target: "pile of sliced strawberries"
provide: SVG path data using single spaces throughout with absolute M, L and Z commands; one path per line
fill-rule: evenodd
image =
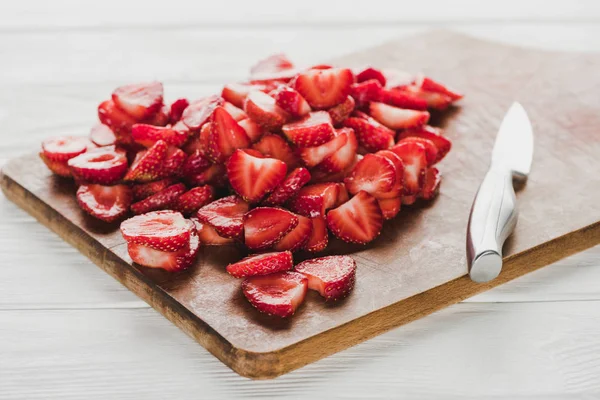
M 365 245 L 379 236 L 384 220 L 396 217 L 402 206 L 435 198 L 442 178 L 436 164 L 447 155 L 452 145 L 440 129 L 427 125 L 431 110 L 443 110 L 463 96 L 426 76 L 416 76 L 396 70 L 368 68 L 358 70 L 322 65 L 298 70 L 284 55 L 275 55 L 254 65 L 248 82 L 227 84 L 219 94 L 192 101 L 181 98 L 166 106 L 163 99 L 163 84 L 155 82 L 118 87 L 98 108 L 100 123 L 92 128 L 89 137 L 60 137 L 43 141 L 40 156 L 54 174 L 73 178 L 78 185 L 76 198 L 83 211 L 108 224 L 136 214 L 120 224 L 132 261 L 147 267 L 178 271 L 193 265 L 199 246 L 242 245 L 254 254 L 226 268 L 231 275 L 244 279 L 242 287 L 247 298 L 258 310 L 283 317 L 291 315 L 303 301 L 307 288 L 317 290 L 328 301 L 345 296 L 354 286 L 356 265 L 348 256 L 322 257 L 293 266 L 292 251 L 320 252 L 328 246 L 330 233 L 343 241 Z

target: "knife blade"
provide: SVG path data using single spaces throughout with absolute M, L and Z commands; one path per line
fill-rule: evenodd
M 520 104 L 516 102 L 509 109 L 502 122 L 494 145 L 490 167 L 475 196 L 469 218 L 467 233 L 467 258 L 469 275 L 474 282 L 487 282 L 497 277 L 502 269 L 502 247 L 505 241 L 512 232 L 517 222 L 518 212 L 513 184 L 513 180 L 525 181 L 530 172 L 533 155 L 533 130 L 526 112 Z

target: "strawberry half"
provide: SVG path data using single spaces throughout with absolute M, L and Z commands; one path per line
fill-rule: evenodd
M 263 203 L 264 205 L 273 206 L 277 206 L 282 205 L 297 194 L 301 188 L 309 182 L 311 178 L 311 176 L 308 170 L 304 168 L 297 168 L 288 175 L 285 179 L 267 198 Z
M 404 195 L 410 196 L 418 194 L 422 186 L 424 177 L 425 170 L 427 167 L 426 151 L 424 147 L 421 143 L 413 142 L 402 142 L 402 141 L 391 149 L 389 149 L 402 159 L 404 166 L 404 177 L 403 181 L 404 187 Z
M 269 94 L 274 98 L 275 98 L 276 104 L 293 117 L 302 117 L 308 114 L 311 110 L 311 108 L 307 101 L 295 90 L 291 87 L 282 85 Z
M 89 139 L 95 144 L 100 147 L 108 146 L 115 144 L 117 139 L 113 131 L 107 126 L 100 123 L 96 123 L 92 128 L 90 132 Z
M 311 217 L 312 228 L 310 236 L 304 246 L 304 250 L 311 252 L 318 252 L 323 250 L 327 247 L 328 243 L 329 236 L 328 234 L 327 223 L 324 217 Z
M 39 155 L 42 160 L 51 172 L 59 176 L 67 178 L 72 176 L 71 172 L 66 161 L 58 161 L 50 160 L 45 156 L 43 152 L 40 152 Z
M 366 105 L 372 101 L 379 101 L 380 92 L 381 92 L 383 88 L 380 82 L 374 79 L 370 79 L 363 82 L 352 84 L 350 94 L 355 101 L 358 107 L 362 107 Z
M 347 189 L 349 193 L 354 194 L 364 191 L 376 197 L 380 194 L 391 191 L 396 182 L 396 169 L 392 161 L 382 156 L 374 154 L 366 154 L 354 167 L 348 176 L 344 181 Z
M 78 180 L 84 182 L 108 185 L 115 183 L 121 179 L 126 173 L 128 166 L 127 159 L 124 152 L 116 150 L 112 145 L 108 147 L 103 147 L 81 154 L 76 157 L 69 159 L 67 162 L 73 176 Z
M 331 68 L 329 69 L 313 69 L 300 73 L 295 77 L 292 85 L 307 101 L 311 107 L 318 109 L 323 109 L 330 108 L 343 102 L 350 93 L 350 87 L 354 82 L 354 76 L 351 70 L 344 68 Z
M 170 272 L 176 272 L 184 270 L 193 265 L 200 247 L 200 240 L 194 229 L 191 231 L 189 242 L 182 248 L 171 252 L 158 250 L 150 247 L 134 243 L 128 243 L 128 253 L 133 262 L 151 268 L 160 268 Z
M 383 223 L 383 216 L 376 199 L 371 195 L 364 191 L 360 191 L 351 199 L 335 209 L 331 210 L 327 213 L 327 224 L 330 231 L 336 236 L 342 240 L 350 243 L 365 244 L 373 240 L 380 234 Z
M 389 128 L 394 130 L 401 129 L 405 129 L 417 127 L 424 125 L 428 122 L 430 115 L 427 111 L 423 111 L 399 108 L 378 102 L 372 102 L 369 107 L 370 115 L 376 120 Z
M 331 140 L 318 146 L 312 147 L 306 147 L 298 149 L 298 154 L 307 167 L 313 167 L 320 163 L 340 150 L 348 141 L 348 135 L 346 135 L 344 130 L 336 130 L 335 137 Z
M 388 220 L 393 218 L 400 212 L 402 203 L 402 199 L 401 195 L 397 197 L 386 199 L 379 199 L 377 200 L 382 213 L 384 220 Z
M 268 248 L 272 246 L 282 239 L 286 234 L 294 229 L 299 224 L 299 217 L 288 211 L 279 208 L 265 207 L 258 207 L 245 214 L 244 219 L 244 231 L 245 243 L 248 248 L 254 250 L 258 250 Z
M 426 110 L 428 105 L 426 101 L 421 98 L 403 90 L 393 89 L 382 89 L 379 93 L 379 101 L 392 106 L 401 108 L 405 109 L 422 110 Z
M 386 79 L 386 83 L 384 86 L 388 88 L 394 88 L 403 87 L 411 84 L 414 80 L 414 75 L 405 71 L 397 69 L 391 68 L 379 69 Z
M 133 199 L 137 201 L 141 200 L 161 191 L 175 183 L 175 180 L 172 178 L 166 178 L 160 180 L 151 182 L 132 185 L 132 189 Z
M 339 200 L 344 198 L 343 194 L 346 190 L 343 183 L 321 183 L 303 187 L 293 199 L 288 203 L 289 209 L 298 214 L 309 217 L 325 216 L 326 211 L 341 204 Z
M 251 143 L 249 138 L 244 130 L 223 107 L 216 107 L 213 113 L 211 122 L 212 124 L 209 137 L 208 150 L 210 158 L 214 161 L 219 163 L 223 162 L 238 149 L 249 147 Z
M 236 121 L 240 121 L 248 118 L 248 116 L 243 110 L 228 102 L 224 102 L 223 107 Z
M 299 221 L 297 226 L 293 230 L 288 233 L 278 242 L 272 248 L 277 251 L 283 251 L 285 250 L 293 252 L 302 249 L 311 236 L 312 230 L 312 223 L 311 219 L 303 216 L 297 215 Z
M 206 205 L 199 209 L 196 215 L 200 222 L 211 225 L 217 232 L 221 236 L 227 238 L 238 238 L 242 236 L 244 227 L 243 218 L 249 208 L 248 204 L 236 195 L 232 195 L 214 201 Z
M 379 200 L 397 198 L 401 196 L 403 192 L 404 178 L 404 164 L 401 158 L 395 153 L 389 150 L 383 150 L 376 153 L 374 153 L 378 156 L 384 157 L 393 163 L 396 172 L 395 183 L 393 187 L 390 191 L 382 193 L 378 193 L 375 197 Z
M 294 272 L 279 272 L 273 274 L 262 276 L 257 276 L 246 278 L 242 284 L 242 290 L 245 296 L 252 305 L 259 311 L 266 314 L 286 318 L 292 316 L 304 300 L 307 290 L 308 280 L 301 274 Z
M 185 216 L 189 216 L 197 212 L 200 208 L 214 200 L 214 191 L 213 186 L 208 185 L 193 188 L 179 196 L 173 203 L 172 208 L 180 212 Z
M 289 60 L 285 54 L 280 53 L 269 56 L 265 59 L 261 60 L 251 67 L 250 72 L 252 76 L 261 74 L 277 72 L 293 69 L 294 67 L 293 63 Z
M 231 275 L 237 278 L 242 278 L 259 275 L 266 275 L 277 272 L 288 271 L 293 268 L 293 262 L 292 253 L 288 251 L 283 251 L 279 252 L 265 253 L 262 254 L 254 255 L 244 258 L 238 262 L 230 264 L 226 267 L 227 272 Z
M 171 127 L 162 127 L 145 124 L 134 124 L 131 129 L 131 136 L 134 141 L 146 147 L 152 147 L 157 141 L 162 140 L 169 145 L 180 147 L 186 142 L 189 136 L 189 131 L 183 131 L 177 130 Z
M 386 79 L 384 75 L 380 70 L 370 67 L 369 67 L 359 72 L 356 76 L 356 82 L 360 83 L 371 80 L 375 80 L 382 86 L 386 86 Z
M 262 137 L 265 132 L 262 128 L 251 119 L 246 117 L 245 119 L 239 120 L 238 123 L 245 131 L 251 142 L 254 143 L 258 141 Z
M 344 120 L 350 116 L 355 107 L 355 102 L 352 96 L 348 96 L 345 101 L 329 109 L 328 112 L 332 119 L 332 123 L 336 126 L 340 125 Z
M 185 186 L 181 183 L 178 183 L 170 186 L 146 198 L 131 205 L 131 211 L 137 215 L 159 210 L 172 209 L 176 201 L 186 190 Z
M 129 133 L 133 124 L 140 122 L 135 118 L 131 116 L 124 111 L 117 107 L 113 100 L 107 100 L 98 105 L 98 116 L 101 123 L 110 127 L 118 138 Z
M 181 120 L 184 110 L 190 105 L 189 101 L 185 98 L 180 98 L 175 101 L 170 105 L 169 116 L 169 121 L 171 124 L 175 124 Z
M 319 172 L 328 173 L 337 173 L 348 169 L 353 163 L 355 159 L 358 146 L 357 140 L 353 130 L 350 128 L 343 128 L 338 130 L 339 133 L 345 135 L 347 138 L 346 144 L 333 154 L 325 159 L 315 167 Z
M 112 92 L 112 99 L 119 108 L 134 118 L 140 121 L 151 117 L 158 112 L 163 105 L 163 85 L 159 82 L 150 82 L 146 83 L 132 84 L 119 87 Z
M 193 102 L 185 109 L 180 120 L 191 130 L 196 131 L 200 129 L 204 123 L 208 121 L 209 118 L 212 114 L 216 107 L 222 106 L 224 102 L 221 97 L 214 95 Z
M 437 158 L 438 149 L 431 140 L 418 137 L 406 137 L 398 142 L 397 144 L 404 142 L 414 142 L 422 144 L 425 149 L 428 166 L 430 166 L 436 163 L 438 156 Z
M 260 91 L 251 91 L 246 97 L 244 101 L 244 110 L 251 119 L 258 124 L 268 130 L 278 130 L 286 122 L 289 116 L 281 107 L 277 105 L 275 99 L 267 94 Z
M 345 126 L 353 129 L 359 144 L 369 152 L 374 152 L 390 148 L 394 143 L 394 131 L 381 124 L 366 114 L 361 112 L 355 112 L 354 116 L 346 119 L 343 124 Z
M 65 162 L 87 151 L 91 141 L 84 137 L 68 136 L 62 136 L 54 138 L 47 139 L 42 142 L 42 151 L 48 160 Z
M 416 77 L 414 84 L 418 87 L 425 91 L 430 92 L 438 93 L 448 97 L 454 102 L 463 98 L 465 96 L 458 92 L 434 80 L 423 75 Z
M 285 178 L 287 171 L 286 164 L 282 161 L 272 158 L 261 158 L 254 156 L 243 150 L 236 150 L 227 163 L 227 174 L 232 188 L 245 200 L 252 203 L 258 202 L 265 196 L 279 186 Z
M 453 102 L 452 98 L 441 93 L 433 92 L 424 90 L 421 88 L 414 85 L 408 85 L 398 89 L 406 93 L 409 95 L 420 99 L 426 102 L 428 108 L 440 110 L 444 110 L 450 106 Z
M 153 146 L 146 150 L 141 151 L 137 153 L 133 162 L 124 178 L 125 181 L 129 181 L 146 182 L 154 180 L 162 176 L 163 170 L 163 163 L 167 156 L 168 146 L 163 140 L 158 140 Z
M 84 184 L 79 187 L 76 194 L 76 198 L 79 205 L 85 212 L 96 218 L 109 223 L 120 219 L 126 215 L 132 202 L 132 193 L 130 188 L 126 185 L 104 186 L 96 184 Z
M 437 153 L 435 163 L 441 161 L 451 149 L 452 145 L 451 141 L 447 137 L 442 136 L 441 129 L 432 127 L 428 125 L 422 127 L 399 132 L 397 139 L 399 141 L 409 137 L 417 137 L 429 140 L 437 147 Z
M 259 91 L 267 91 L 267 86 L 260 84 L 235 83 L 225 84 L 221 94 L 222 98 L 231 103 L 237 107 L 243 109 L 245 100 L 248 94 L 252 91 L 258 90 Z
M 421 192 L 420 197 L 425 200 L 430 200 L 437 196 L 439 189 L 441 181 L 441 173 L 437 168 L 433 167 L 427 170 L 425 174 L 425 178 L 423 187 Z
M 301 162 L 288 143 L 280 136 L 273 134 L 267 134 L 252 146 L 253 149 L 257 150 L 267 157 L 275 158 L 284 162 L 285 162 L 290 169 L 299 166 Z
M 188 222 L 179 212 L 171 211 L 158 211 L 136 216 L 126 220 L 121 223 L 120 228 L 123 237 L 129 244 L 134 243 L 151 247 L 158 250 L 170 252 L 178 250 L 189 244 L 192 230 L 192 226 Z
M 327 301 L 336 300 L 345 297 L 354 287 L 356 276 L 356 263 L 350 256 L 329 256 L 303 261 L 296 266 L 295 271 L 302 274 L 308 278 L 308 288 L 317 291 Z
M 209 224 L 204 224 L 194 217 L 191 218 L 191 220 L 195 225 L 200 242 L 205 245 L 213 246 L 217 246 L 230 245 L 235 243 L 234 239 L 229 238 L 225 238 L 219 235 L 215 229 Z
M 287 124 L 282 127 L 283 132 L 291 142 L 300 147 L 311 147 L 323 144 L 331 140 L 334 136 L 334 130 L 331 117 L 326 111 L 321 111 L 310 113 L 301 120 Z

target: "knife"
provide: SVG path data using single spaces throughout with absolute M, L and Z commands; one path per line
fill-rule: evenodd
M 502 246 L 515 227 L 518 215 L 515 193 L 513 185 L 513 180 L 521 183 L 525 182 L 530 171 L 533 154 L 533 131 L 525 109 L 516 101 L 509 109 L 502 122 L 494 145 L 490 167 L 476 194 L 470 213 L 467 232 L 467 259 L 470 278 L 476 282 L 487 282 L 497 277 L 502 270 Z

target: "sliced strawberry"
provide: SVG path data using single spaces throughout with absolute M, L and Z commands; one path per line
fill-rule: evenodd
M 42 160 L 50 170 L 52 172 L 57 175 L 64 177 L 72 177 L 71 171 L 66 161 L 58 161 L 50 160 L 45 156 L 43 152 L 40 152 L 39 155 Z
M 192 227 L 184 217 L 179 212 L 171 211 L 156 211 L 130 218 L 121 223 L 120 228 L 123 237 L 129 244 L 134 243 L 139 244 L 163 251 L 176 251 L 186 246 L 190 241 L 190 236 L 192 231 Z
M 351 194 L 355 194 L 361 191 L 364 191 L 376 197 L 379 195 L 392 190 L 396 182 L 396 168 L 392 161 L 385 157 L 373 154 L 366 154 L 354 167 L 348 176 L 344 181 L 347 189 Z
M 362 107 L 366 105 L 372 101 L 379 101 L 379 95 L 383 87 L 379 81 L 374 79 L 370 79 L 363 82 L 352 84 L 350 94 L 355 101 L 357 107 Z
M 228 102 L 224 102 L 223 107 L 236 121 L 240 121 L 248 118 L 248 116 L 242 109 L 237 107 L 231 103 Z
M 431 167 L 426 171 L 424 184 L 421 192 L 420 197 L 425 200 L 430 200 L 437 196 L 439 189 L 441 181 L 441 174 L 439 170 L 435 167 Z
M 274 54 L 260 61 L 250 68 L 250 73 L 253 75 L 289 70 L 294 68 L 293 63 L 289 60 L 285 54 L 279 53 L 278 54 Z
M 391 129 L 405 129 L 417 127 L 424 125 L 428 122 L 430 114 L 426 111 L 423 111 L 399 108 L 378 102 L 372 102 L 369 107 L 370 115 L 377 121 Z
M 446 86 L 423 75 L 420 75 L 415 81 L 415 86 L 420 87 L 423 91 L 438 93 L 448 97 L 453 101 L 456 101 L 461 99 L 465 96 Z
M 345 101 L 329 109 L 328 112 L 331 116 L 332 122 L 335 126 L 339 126 L 344 120 L 350 116 L 355 107 L 355 101 L 351 96 L 347 96 Z
M 425 170 L 427 166 L 426 150 L 422 144 L 414 142 L 401 142 L 389 150 L 396 154 L 402 159 L 404 166 L 404 178 L 403 182 L 404 186 L 404 195 L 416 195 L 421 189 L 423 182 Z
M 235 243 L 234 239 L 229 238 L 225 238 L 219 235 L 215 229 L 209 224 L 204 224 L 194 217 L 191 218 L 191 220 L 195 225 L 200 242 L 205 245 L 214 246 L 230 245 Z
M 293 143 L 300 147 L 311 147 L 323 144 L 331 140 L 334 136 L 334 130 L 331 117 L 326 111 L 310 112 L 306 117 L 298 121 L 284 125 L 282 129 L 287 138 Z
M 118 137 L 126 134 L 130 132 L 132 125 L 139 121 L 116 106 L 113 100 L 107 100 L 98 105 L 98 116 L 101 123 L 110 127 L 111 129 Z
M 227 174 L 232 188 L 245 200 L 252 203 L 258 202 L 265 196 L 279 186 L 285 178 L 287 170 L 286 164 L 282 161 L 272 158 L 260 158 L 250 154 L 243 150 L 236 150 L 227 163 Z
M 262 276 L 255 276 L 246 278 L 242 284 L 242 290 L 245 296 L 252 305 L 260 312 L 284 318 L 291 317 L 304 300 L 307 290 L 307 279 L 301 274 L 294 272 L 280 272 Z
M 286 210 L 269 207 L 258 207 L 246 213 L 244 217 L 244 233 L 245 243 L 248 248 L 254 250 L 258 250 L 268 248 L 280 241 L 284 236 L 295 228 L 299 222 L 298 216 Z
M 403 195 L 401 199 L 402 203 L 402 205 L 407 205 L 409 206 L 415 204 L 418 199 L 418 195 Z
M 244 101 L 244 110 L 249 117 L 255 122 L 267 130 L 275 130 L 280 128 L 287 120 L 289 116 L 282 108 L 277 105 L 274 98 L 265 93 L 256 90 L 249 93 Z
M 375 80 L 379 82 L 381 86 L 386 86 L 386 79 L 384 75 L 380 70 L 370 67 L 363 70 L 356 75 L 356 82 L 360 83 L 371 80 Z
M 151 247 L 133 243 L 128 243 L 128 252 L 133 262 L 147 267 L 164 269 L 170 272 L 176 272 L 184 270 L 193 265 L 197 256 L 200 245 L 200 240 L 194 229 L 190 235 L 189 243 L 182 248 L 171 252 L 158 250 Z
M 201 128 L 199 133 L 197 137 L 193 137 L 184 148 L 184 149 L 189 155 L 197 150 L 201 153 L 200 154 L 208 158 L 209 158 L 209 153 L 210 137 L 213 127 L 213 122 L 206 122 Z
M 146 123 L 150 125 L 157 126 L 165 126 L 169 123 L 170 119 L 170 110 L 168 106 L 165 105 L 159 109 L 151 118 L 140 121 L 141 122 Z
M 114 146 L 107 146 L 86 152 L 68 160 L 68 165 L 73 176 L 78 180 L 83 182 L 109 185 L 117 182 L 125 175 L 128 165 L 126 156 L 124 152 L 115 150 Z
M 100 123 L 96 123 L 91 129 L 89 137 L 92 142 L 98 146 L 102 147 L 111 145 L 115 145 L 117 139 L 113 131 L 106 125 Z
M 185 180 L 192 186 L 196 186 L 208 184 L 212 185 L 216 187 L 223 187 L 227 185 L 227 179 L 225 166 L 222 164 L 213 164 L 203 171 L 195 175 L 185 176 Z
M 341 134 L 346 135 L 347 139 L 346 144 L 333 154 L 325 159 L 314 168 L 324 173 L 337 173 L 348 169 L 353 163 L 356 157 L 356 155 L 358 144 L 356 137 L 353 130 L 349 128 L 343 128 L 338 130 Z
M 294 117 L 302 117 L 308 114 L 311 110 L 310 106 L 308 103 L 297 91 L 290 87 L 282 85 L 269 94 L 275 98 L 277 105 Z
M 327 224 L 330 231 L 336 236 L 344 241 L 352 243 L 365 244 L 371 241 L 377 237 L 381 231 L 383 223 L 383 216 L 376 199 L 366 192 L 362 191 L 357 193 L 354 197 L 340 206 L 332 210 L 327 213 Z
M 191 130 L 196 131 L 200 129 L 204 123 L 208 121 L 209 118 L 217 107 L 222 106 L 224 102 L 221 97 L 214 95 L 193 102 L 185 109 L 180 120 Z
M 376 196 L 379 200 L 396 198 L 401 196 L 403 192 L 404 180 L 404 164 L 401 158 L 395 153 L 389 150 L 383 150 L 376 153 L 375 154 L 386 158 L 391 161 L 394 165 L 396 172 L 396 176 L 395 183 L 393 187 L 390 191 L 384 193 L 380 193 Z
M 434 143 L 431 140 L 413 136 L 414 137 L 407 137 L 401 140 L 397 144 L 404 142 L 414 142 L 422 144 L 425 149 L 428 166 L 430 166 L 436 163 L 438 156 L 438 150 Z
M 335 137 L 326 143 L 313 147 L 306 147 L 298 149 L 298 154 L 307 167 L 313 167 L 320 163 L 340 150 L 348 141 L 348 136 L 343 129 L 336 130 Z
M 272 157 L 285 162 L 290 169 L 299 166 L 301 162 L 298 156 L 294 152 L 288 143 L 280 136 L 272 134 L 268 134 L 264 136 L 256 143 L 251 147 L 256 150 L 257 150 L 267 157 Z
M 302 274 L 308 278 L 308 288 L 316 291 L 328 301 L 335 300 L 345 297 L 354 287 L 356 276 L 356 263 L 350 256 L 330 256 L 312 259 L 301 262 L 295 267 L 295 271 Z
M 208 224 L 215 228 L 219 235 L 226 238 L 238 238 L 242 236 L 244 227 L 243 220 L 244 214 L 249 210 L 249 205 L 236 195 L 232 195 L 214 201 L 206 205 L 199 209 L 196 215 L 199 220 L 203 223 Z
M 298 215 L 299 223 L 293 230 L 288 233 L 277 243 L 273 247 L 274 250 L 281 251 L 287 250 L 293 252 L 302 249 L 310 238 L 312 233 L 312 222 L 310 218 Z
M 214 191 L 213 186 L 208 185 L 193 188 L 179 196 L 173 203 L 172 208 L 180 212 L 185 216 L 191 215 L 197 212 L 203 206 L 213 201 L 214 197 Z
M 136 156 L 133 162 L 123 180 L 129 181 L 146 182 L 155 180 L 163 175 L 163 163 L 167 156 L 168 146 L 164 141 L 160 140 L 147 150 L 140 151 Z
M 145 124 L 133 124 L 131 131 L 131 136 L 134 141 L 146 147 L 152 147 L 158 140 L 162 140 L 169 145 L 180 147 L 187 141 L 189 132 L 187 131 L 181 131 L 168 127 L 161 127 Z
M 384 85 L 388 88 L 392 88 L 401 87 L 411 84 L 414 80 L 414 75 L 405 71 L 391 68 L 380 69 L 386 80 L 386 84 Z
M 394 131 L 381 124 L 374 119 L 361 112 L 355 112 L 354 116 L 346 119 L 343 124 L 345 126 L 353 129 L 359 144 L 369 152 L 374 152 L 390 148 L 394 143 Z
M 427 103 L 427 107 L 432 109 L 443 110 L 449 107 L 453 102 L 452 98 L 441 93 L 426 91 L 421 88 L 414 85 L 408 85 L 399 89 L 405 92 L 414 97 L 421 99 Z
M 402 196 L 386 199 L 378 199 L 378 203 L 380 208 L 382 212 L 383 218 L 386 220 L 394 218 L 401 210 L 402 200 Z
M 163 106 L 163 85 L 159 82 L 151 82 L 147 83 L 133 84 L 118 87 L 112 94 L 112 99 L 119 108 L 137 120 L 143 120 L 151 117 Z
M 224 86 L 221 94 L 222 98 L 239 108 L 243 108 L 244 104 L 244 101 L 249 93 L 256 90 L 261 91 L 267 91 L 268 89 L 265 85 L 261 84 L 235 83 L 231 83 Z
M 324 217 L 313 217 L 311 219 L 312 227 L 311 234 L 304 246 L 304 250 L 311 252 L 318 252 L 324 250 L 327 246 L 329 237 L 327 227 L 327 223 Z
M 169 117 L 169 121 L 171 124 L 175 124 L 181 120 L 184 110 L 190 105 L 189 101 L 185 98 L 180 98 L 173 102 L 170 106 Z
M 132 200 L 132 193 L 130 188 L 126 185 L 104 186 L 96 184 L 84 184 L 79 187 L 76 194 L 77 202 L 82 209 L 92 216 L 106 222 L 113 222 L 125 216 L 129 210 Z
M 303 187 L 293 199 L 289 203 L 289 209 L 298 214 L 309 217 L 325 216 L 326 211 L 331 208 L 338 206 L 338 200 L 341 190 L 345 190 L 344 183 L 321 183 Z
M 185 185 L 181 183 L 178 183 L 170 186 L 146 198 L 131 205 L 131 211 L 137 215 L 159 210 L 174 209 L 174 205 L 176 201 L 186 190 Z
M 282 251 L 278 252 L 264 253 L 247 257 L 235 263 L 230 264 L 225 268 L 229 274 L 237 278 L 243 278 L 251 276 L 266 275 L 277 272 L 288 271 L 293 268 L 293 259 L 291 251 Z
M 379 92 L 379 101 L 392 106 L 401 108 L 405 109 L 422 110 L 426 110 L 428 105 L 427 106 L 427 101 L 406 91 L 402 90 L 394 89 L 384 89 Z
M 437 147 L 437 153 L 435 163 L 441 161 L 451 149 L 452 145 L 450 140 L 441 134 L 441 129 L 432 127 L 428 125 L 420 128 L 411 129 L 399 132 L 397 139 L 398 141 L 410 137 L 417 137 L 429 140 Z
M 208 149 L 210 158 L 214 161 L 219 163 L 223 162 L 238 149 L 249 147 L 251 143 L 249 138 L 244 130 L 223 107 L 216 107 L 212 116 L 212 124 L 209 139 Z
M 295 196 L 303 186 L 309 182 L 311 178 L 309 171 L 305 168 L 297 168 L 290 173 L 285 179 L 267 198 L 263 203 L 264 205 L 273 206 L 277 206 L 282 205 Z
M 63 136 L 55 138 L 47 139 L 42 142 L 42 151 L 48 160 L 57 161 L 67 161 L 87 151 L 90 144 L 90 140 L 84 137 L 68 136 Z
M 256 142 L 264 135 L 265 131 L 257 124 L 253 120 L 249 118 L 245 118 L 237 122 L 245 131 L 251 142 L 254 143 Z
M 188 155 L 181 169 L 182 175 L 185 178 L 194 176 L 201 173 L 211 166 L 211 161 L 207 157 L 203 156 L 199 150 L 198 150 Z
M 178 177 L 182 176 L 182 168 L 187 158 L 187 154 L 182 150 L 178 148 L 173 146 L 169 146 L 162 168 L 161 177 Z
M 172 178 L 166 178 L 160 180 L 146 183 L 136 184 L 132 186 L 133 199 L 137 201 L 141 200 L 161 191 L 175 183 L 175 180 Z
M 311 107 L 318 109 L 323 109 L 330 108 L 343 102 L 350 93 L 350 87 L 354 82 L 354 75 L 350 69 L 342 68 L 332 68 L 330 69 L 313 69 L 302 72 L 295 77 L 292 85 L 307 101 Z

